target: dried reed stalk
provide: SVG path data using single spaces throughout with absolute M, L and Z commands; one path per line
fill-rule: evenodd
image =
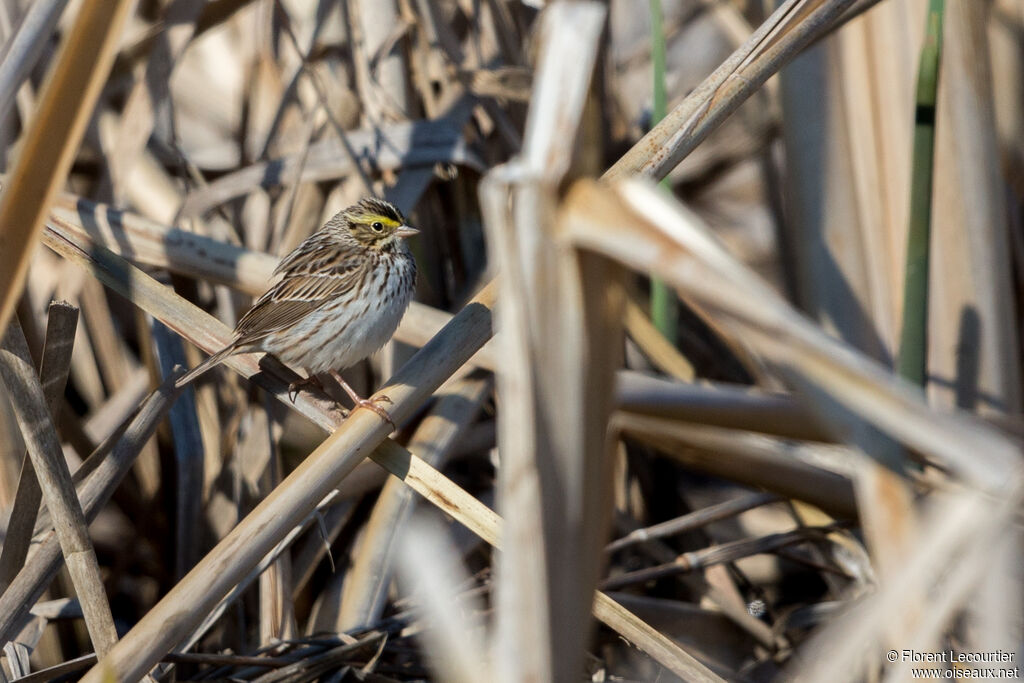
M 263 646 L 294 639 L 299 634 L 292 597 L 292 566 L 290 553 L 281 553 L 270 567 L 259 575 L 260 608 L 259 621 L 259 644 Z M 261 493 L 267 493 L 281 483 L 282 471 L 278 446 L 282 431 L 279 424 L 273 422 L 268 410 L 258 408 L 250 412 L 255 418 L 250 430 L 260 450 L 265 451 L 265 458 L 261 458 L 266 464 L 260 480 Z
M 81 505 L 87 520 L 91 522 L 113 494 L 118 485 L 126 474 L 143 446 L 150 438 L 180 392 L 173 390 L 173 378 L 146 399 L 121 436 L 114 438 L 114 443 L 102 444 L 75 474 L 82 477 L 79 482 Z M 12 639 L 20 627 L 20 622 L 56 575 L 61 559 L 61 548 L 53 530 L 44 530 L 46 534 L 8 589 L 0 597 L 0 642 Z
M 306 182 L 340 178 L 353 173 L 358 167 L 357 159 L 372 155 L 378 168 L 394 171 L 401 167 L 431 166 L 436 163 L 454 163 L 481 170 L 484 164 L 467 149 L 463 135 L 453 120 L 443 118 L 435 121 L 407 121 L 347 132 L 344 142 L 331 138 L 311 143 L 305 158 L 297 154 L 261 162 L 226 175 L 190 193 L 181 212 L 183 217 L 197 216 L 229 200 L 262 187 L 274 187 L 283 180 L 293 178 L 298 182 Z M 387 145 L 380 146 L 381 137 L 387 141 Z
M 683 384 L 633 371 L 624 370 L 618 372 L 616 398 L 619 413 L 668 419 L 714 427 L 741 429 L 794 439 L 812 441 L 831 441 L 836 437 L 822 422 L 788 395 L 763 393 L 740 386 L 704 382 L 700 384 Z
M 60 447 L 60 443 L 47 408 L 46 398 L 32 365 L 20 326 L 15 319 L 7 328 L 0 351 L 0 374 L 11 395 L 18 397 L 14 403 L 15 411 L 45 501 L 53 519 L 64 558 L 81 603 L 92 643 L 102 658 L 118 640 L 94 550 L 88 535 L 88 526 Z
M 32 253 L 52 201 L 69 170 L 96 100 L 112 66 L 121 32 L 133 3 L 129 0 L 93 0 L 83 3 L 76 21 L 61 47 L 52 72 L 43 88 L 35 117 L 26 132 L 19 157 L 0 199 L 0 316 L 0 329 L 5 329 L 23 285 Z
M 71 351 L 78 318 L 78 309 L 64 302 L 54 302 L 49 306 L 47 328 L 39 377 L 49 414 L 56 422 L 70 366 Z M 31 460 L 26 453 L 23 463 L 17 491 L 0 554 L 0 595 L 4 592 L 25 562 L 41 500 L 41 492 Z
M 380 619 L 386 605 L 399 538 L 413 513 L 416 501 L 411 490 L 396 479 L 390 479 L 381 492 L 354 553 L 353 563 L 346 576 L 335 626 L 336 631 L 348 631 L 358 628 L 368 628 Z M 448 389 L 437 393 L 435 405 L 419 425 L 409 442 L 408 450 L 419 455 L 428 464 L 440 470 L 449 450 L 463 434 L 490 392 L 491 380 L 477 376 L 460 380 Z
M 861 17 L 797 57 L 780 75 L 783 115 L 781 120 L 786 153 L 787 243 L 798 303 L 830 331 L 876 360 L 890 366 L 895 358 L 902 301 L 898 284 L 902 281 L 909 188 L 911 105 L 906 95 L 912 88 L 913 47 L 908 39 L 907 4 L 890 3 Z
M 112 186 L 119 194 L 125 186 L 128 176 L 141 155 L 152 132 L 158 106 L 169 99 L 169 82 L 173 69 L 195 32 L 197 20 L 206 3 L 201 0 L 175 0 L 166 6 L 163 13 L 163 29 L 145 65 L 138 68 L 134 86 L 129 94 L 121 116 L 121 124 L 116 145 L 108 160 Z
M 632 299 L 627 299 L 625 306 L 624 324 L 629 335 L 654 365 L 670 376 L 685 382 L 692 382 L 696 375 L 693 365 L 665 337 Z
M 400 561 L 399 568 L 403 583 L 411 587 L 412 596 L 423 612 L 428 624 L 421 636 L 428 651 L 432 653 L 431 662 L 440 680 L 464 683 L 497 679 L 486 656 L 486 626 L 482 629 L 471 623 L 472 615 L 482 615 L 485 611 L 480 601 L 464 597 L 460 601 L 459 586 L 466 585 L 468 578 L 456 551 L 441 529 L 425 521 L 414 519 L 401 527 L 401 541 L 398 547 Z
M 604 549 L 606 553 L 612 553 L 635 544 L 642 543 L 652 539 L 685 533 L 715 521 L 727 518 L 757 507 L 779 501 L 780 497 L 766 493 L 759 493 L 731 500 L 692 512 L 682 516 L 648 527 L 635 530 L 607 545 Z
M 602 589 L 613 590 L 632 584 L 640 583 L 664 577 L 673 574 L 697 570 L 725 562 L 732 562 L 752 555 L 776 551 L 785 547 L 810 540 L 824 541 L 827 534 L 837 529 L 834 525 L 824 527 L 803 527 L 789 532 L 772 534 L 764 537 L 743 539 L 719 545 L 714 545 L 679 555 L 670 562 L 660 565 L 621 574 L 602 581 Z
M 607 535 L 611 470 L 606 435 L 618 349 L 623 294 L 618 271 L 602 259 L 576 253 L 559 242 L 556 211 L 558 185 L 571 169 L 606 11 L 594 2 L 552 6 L 541 20 L 540 56 L 521 155 L 488 173 L 480 192 L 491 260 L 501 271 L 504 284 L 498 306 L 499 351 L 503 361 L 495 370 L 502 415 L 498 423 L 498 443 L 502 459 L 499 475 L 499 495 L 505 520 L 504 551 L 497 562 L 495 635 L 492 643 L 495 671 L 502 681 L 572 679 L 581 667 L 599 561 L 599 549 Z
M 15 103 L 18 92 L 46 47 L 47 41 L 67 4 L 67 0 L 56 0 L 52 2 L 34 3 L 26 7 L 13 34 L 6 39 L 0 58 L 0 122 L 4 121 Z M 17 7 L 11 7 L 9 11 L 15 11 Z
M 582 247 L 599 251 L 636 267 L 647 268 L 654 262 L 664 277 L 709 311 L 729 329 L 786 372 L 802 393 L 806 407 L 854 427 L 863 419 L 897 440 L 933 458 L 971 484 L 994 492 L 1008 485 L 1005 473 L 1016 471 L 1020 452 L 1018 446 L 985 424 L 962 413 L 937 417 L 914 391 L 869 360 L 824 334 L 733 258 L 708 234 L 698 218 L 639 181 L 622 181 L 610 186 L 578 182 L 568 235 Z M 629 239 L 623 239 L 621 226 L 634 226 Z
M 878 647 L 890 624 L 917 606 L 913 601 L 919 594 L 917 586 L 930 586 L 940 596 L 946 595 L 949 580 L 958 583 L 959 567 L 963 565 L 973 566 L 974 573 L 982 569 L 989 554 L 983 548 L 990 548 L 995 537 L 1004 533 L 1024 495 L 1018 476 L 997 499 L 970 490 L 950 495 L 938 495 L 928 503 L 924 512 L 920 532 L 906 551 L 907 563 L 873 594 L 862 599 L 805 643 L 789 667 L 788 675 L 797 680 L 859 681 L 875 660 L 864 656 L 865 648 Z M 920 642 L 918 631 L 911 643 L 922 646 L 922 651 L 934 651 L 939 645 L 933 638 L 938 635 L 932 627 L 931 637 Z M 922 611 L 923 623 L 931 625 L 937 623 L 927 609 Z M 896 666 L 897 675 L 905 676 L 906 668 Z M 954 594 L 963 595 L 962 590 L 950 590 Z
M 629 413 L 618 413 L 613 426 L 624 435 L 659 449 L 673 459 L 692 469 L 750 486 L 763 488 L 793 499 L 806 501 L 842 519 L 857 518 L 857 507 L 852 480 L 848 475 L 822 466 L 809 454 L 802 457 L 800 448 L 783 441 L 697 424 L 691 425 Z
M 860 522 L 878 580 L 884 584 L 894 579 L 910 559 L 907 555 L 920 533 L 918 511 L 915 507 L 912 488 L 902 477 L 876 463 L 862 461 L 855 474 L 855 486 L 860 514 Z M 903 649 L 903 639 L 920 617 L 921 608 L 926 604 L 927 592 L 925 585 L 913 587 L 919 594 L 909 599 L 910 607 L 891 622 L 885 637 L 885 644 L 892 648 Z
M 985 29 L 989 4 L 960 0 L 948 0 L 945 11 L 947 16 L 938 104 L 932 215 L 934 219 L 929 327 L 929 399 L 946 408 L 956 407 L 988 414 L 1019 412 L 1022 404 L 1018 330 L 1013 322 L 1016 293 L 1010 269 L 1010 247 L 997 146 L 991 72 L 985 41 Z
M 406 116 L 410 110 L 409 73 L 401 39 L 395 41 L 394 34 L 402 21 L 397 0 L 357 0 L 348 7 L 354 21 L 350 33 L 353 37 L 353 59 L 356 69 L 356 82 L 366 119 L 374 124 Z
M 773 74 L 815 39 L 826 33 L 856 0 L 787 0 L 717 69 L 681 103 L 622 157 L 606 174 L 609 179 L 640 175 L 659 179 L 665 176 L 702 140 Z
M 118 333 L 111 311 L 107 303 L 102 285 L 91 278 L 83 280 L 79 293 L 78 302 L 85 312 L 83 316 L 91 343 L 96 365 L 105 386 L 116 392 L 130 374 L 131 360 L 122 336 Z

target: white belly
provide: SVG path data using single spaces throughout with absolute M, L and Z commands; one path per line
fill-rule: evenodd
M 264 341 L 263 347 L 289 365 L 301 367 L 314 374 L 334 370 L 341 371 L 361 361 L 379 349 L 392 337 L 412 298 L 414 281 L 410 264 L 401 263 L 400 273 L 391 272 L 390 277 L 397 278 L 404 286 L 396 287 L 391 301 L 385 301 L 383 295 L 367 300 L 352 301 L 349 297 L 340 298 L 313 312 L 285 335 L 272 335 Z M 386 270 L 380 269 L 372 275 L 371 291 L 380 292 L 386 291 L 383 280 Z

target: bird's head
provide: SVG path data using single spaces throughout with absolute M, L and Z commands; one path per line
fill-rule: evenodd
M 403 214 L 391 203 L 375 198 L 365 198 L 342 212 L 342 216 L 353 237 L 362 245 L 372 249 L 383 250 L 391 248 L 404 238 L 417 234 L 418 230 L 407 225 Z

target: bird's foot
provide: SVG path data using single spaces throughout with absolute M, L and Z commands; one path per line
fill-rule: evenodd
M 321 382 L 315 374 L 310 376 L 290 383 L 288 387 L 288 396 L 292 403 L 294 403 L 300 390 L 312 388 L 320 389 L 321 393 L 325 391 Z
M 397 429 L 396 425 L 388 412 L 377 403 L 384 403 L 393 404 L 392 400 L 384 394 L 370 399 L 366 399 L 358 398 L 355 402 L 357 406 L 367 408 L 373 411 L 390 425 L 393 431 Z
M 361 407 L 368 408 L 374 412 L 389 424 L 394 431 L 398 428 L 388 412 L 377 404 L 380 403 L 386 403 L 393 404 L 393 401 L 387 396 L 383 394 L 369 399 L 365 399 L 359 396 L 337 371 L 330 371 L 331 376 L 342 386 L 355 404 L 356 408 Z

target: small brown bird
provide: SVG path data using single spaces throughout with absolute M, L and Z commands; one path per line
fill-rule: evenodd
M 420 231 L 406 225 L 404 216 L 391 203 L 373 198 L 365 198 L 336 215 L 283 259 L 273 273 L 283 276 L 238 321 L 232 342 L 182 377 L 176 385 L 185 385 L 234 353 L 269 352 L 287 364 L 307 369 L 311 379 L 291 385 L 290 393 L 325 371 L 338 381 L 357 405 L 369 408 L 393 425 L 389 414 L 374 402 L 361 398 L 339 374 L 382 347 L 391 338 L 411 300 L 416 280 L 416 264 L 404 240 Z M 385 396 L 376 399 L 391 402 Z

